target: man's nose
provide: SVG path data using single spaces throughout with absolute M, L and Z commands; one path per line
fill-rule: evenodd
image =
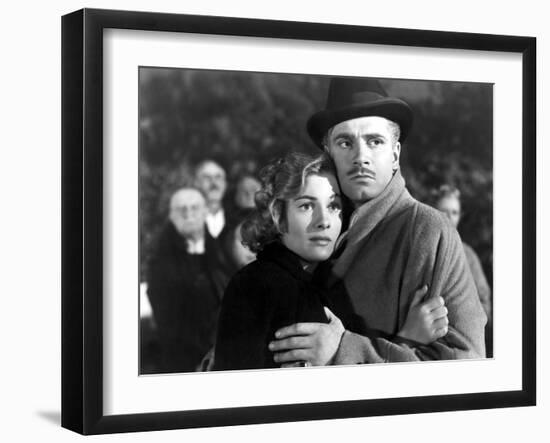
M 372 161 L 371 152 L 365 140 L 360 139 L 355 142 L 355 156 L 353 159 L 353 163 L 356 165 L 370 165 Z

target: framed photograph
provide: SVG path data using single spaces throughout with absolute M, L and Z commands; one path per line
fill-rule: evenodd
M 536 42 L 536 38 L 218 17 L 84 9 L 62 17 L 62 426 L 83 434 L 93 434 L 524 406 L 536 404 L 536 176 Z

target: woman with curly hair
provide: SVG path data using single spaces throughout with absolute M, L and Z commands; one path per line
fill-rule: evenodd
M 262 188 L 256 195 L 256 210 L 243 224 L 241 232 L 244 244 L 257 255 L 257 259 L 243 268 L 233 276 L 225 292 L 219 320 L 213 370 L 271 368 L 280 367 L 268 347 L 277 330 L 285 326 L 301 322 L 333 323 L 335 332 L 333 339 L 339 341 L 344 330 L 341 320 L 326 307 L 337 306 L 337 314 L 343 318 L 354 318 L 350 307 L 342 299 L 335 305 L 325 291 L 322 282 L 324 273 L 318 266 L 331 257 L 343 224 L 343 202 L 332 161 L 325 155 L 315 158 L 293 152 L 264 168 L 261 173 Z M 408 315 L 416 323 L 418 334 L 410 334 L 405 338 L 419 341 L 427 339 L 429 343 L 438 338 L 433 336 L 428 324 L 432 320 L 420 317 L 421 309 L 416 316 Z M 304 366 L 306 362 L 298 361 L 293 365 Z M 417 294 L 426 294 L 423 287 Z M 333 294 L 334 299 L 342 294 Z M 409 317 L 406 323 L 410 326 Z M 408 331 L 416 329 L 408 327 Z

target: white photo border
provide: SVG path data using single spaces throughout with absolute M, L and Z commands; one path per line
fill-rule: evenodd
M 103 412 L 107 415 L 272 405 L 522 390 L 522 197 L 521 174 L 512 180 L 522 162 L 522 79 L 522 55 L 518 53 L 343 43 L 114 29 L 105 29 L 103 35 L 103 207 L 104 211 L 103 238 Z M 138 70 L 139 66 L 148 66 L 268 72 L 277 72 L 415 79 L 486 82 L 494 84 L 494 325 L 494 358 L 474 361 L 430 362 L 299 369 L 138 376 L 138 335 Z

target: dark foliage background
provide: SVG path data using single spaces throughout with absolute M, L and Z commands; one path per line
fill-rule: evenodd
M 310 114 L 323 107 L 330 78 L 321 76 L 176 69 L 141 68 L 139 85 L 140 175 L 140 248 L 141 276 L 145 275 L 145 268 L 155 235 L 166 219 L 168 198 L 174 189 L 189 182 L 193 164 L 204 158 L 214 158 L 226 168 L 230 182 L 227 197 L 232 195 L 231 183 L 242 171 L 255 172 L 270 160 L 292 149 L 315 154 L 319 152 L 306 134 L 305 123 Z M 492 116 L 492 84 L 399 80 L 381 79 L 389 94 L 402 98 L 413 107 L 415 118 L 413 129 L 402 149 L 401 166 L 410 191 L 417 199 L 428 202 L 431 189 L 445 183 L 456 185 L 462 193 L 463 217 L 459 230 L 461 235 L 478 253 L 489 281 L 492 287 L 492 167 L 493 163 Z

